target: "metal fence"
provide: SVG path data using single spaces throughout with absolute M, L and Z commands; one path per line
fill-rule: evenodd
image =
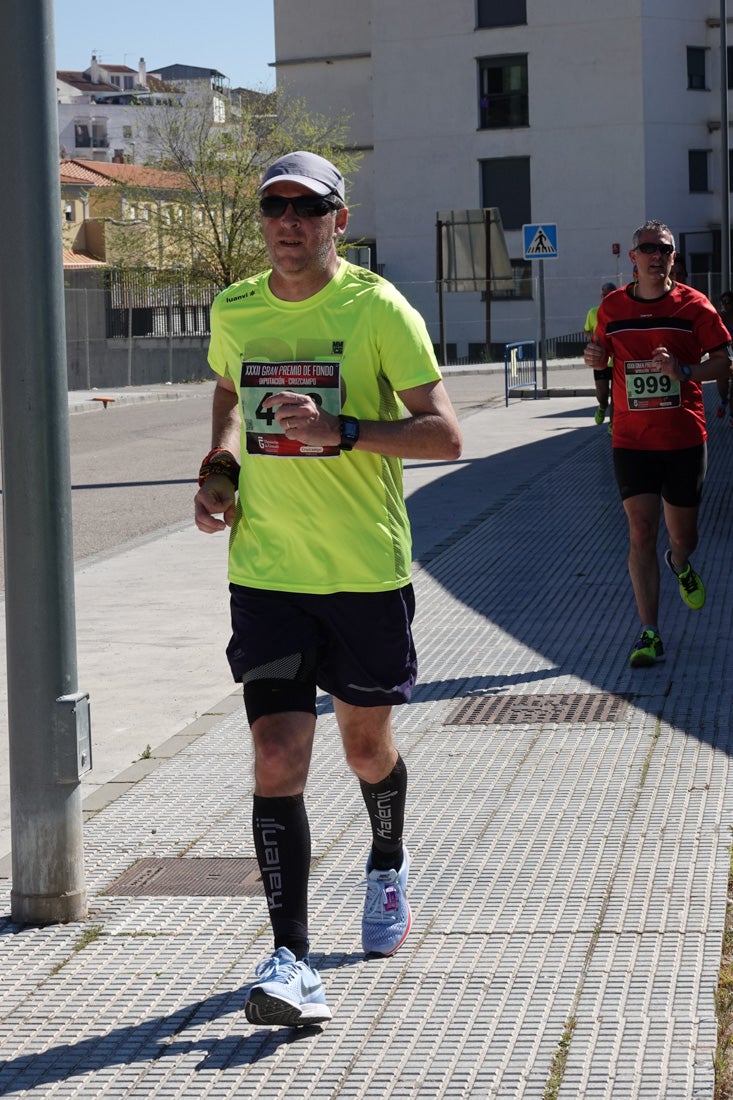
M 537 368 L 536 345 L 533 341 L 512 343 L 505 345 L 504 358 L 505 392 L 505 406 L 509 404 L 509 395 L 512 390 L 529 388 L 533 388 L 535 398 L 537 394 Z
M 106 334 L 109 339 L 123 339 L 131 337 L 206 336 L 210 333 L 210 306 L 219 288 L 210 281 L 193 279 L 183 274 L 176 282 L 161 281 L 156 271 L 114 270 L 107 272 Z
M 176 284 L 157 279 L 154 272 L 89 269 L 65 273 L 66 339 L 68 383 L 70 389 L 113 388 L 169 382 L 195 381 L 210 377 L 207 354 L 210 331 L 210 306 L 218 290 L 216 286 L 202 280 L 181 278 Z

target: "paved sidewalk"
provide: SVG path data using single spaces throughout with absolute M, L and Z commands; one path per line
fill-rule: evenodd
M 733 799 L 730 776 L 733 639 L 729 598 L 733 433 L 711 418 L 710 468 L 696 565 L 706 581 L 709 602 L 699 614 L 685 609 L 670 575 L 662 577 L 662 629 L 668 661 L 650 670 L 630 670 L 626 657 L 637 623 L 627 576 L 625 522 L 613 482 L 608 434 L 594 425 L 589 395 L 505 402 L 483 374 L 463 383 L 458 374 L 448 380 L 462 414 L 466 453 L 457 464 L 407 462 L 406 481 L 414 527 L 420 684 L 413 704 L 396 712 L 399 742 L 410 773 L 407 840 L 411 850 L 413 931 L 392 960 L 365 962 L 359 946 L 367 831 L 358 785 L 345 771 L 329 699 L 323 696 L 308 801 L 313 833 L 311 908 L 314 964 L 321 970 L 334 1019 L 324 1030 L 252 1028 L 241 1010 L 255 964 L 271 949 L 264 899 L 258 894 L 250 834 L 251 759 L 238 689 L 94 796 L 84 831 L 90 919 L 83 924 L 21 930 L 9 922 L 9 881 L 0 883 L 0 1096 L 107 1097 L 407 1098 L 713 1099 L 714 999 L 725 909 Z M 559 1050 L 567 1055 L 558 1090 L 548 1091 Z

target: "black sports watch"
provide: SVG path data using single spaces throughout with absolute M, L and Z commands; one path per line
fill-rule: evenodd
M 340 433 L 340 449 L 344 451 L 351 451 L 359 439 L 360 431 L 360 423 L 355 417 L 339 415 Z

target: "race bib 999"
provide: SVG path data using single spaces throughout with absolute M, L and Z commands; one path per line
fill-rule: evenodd
M 678 407 L 681 405 L 680 383 L 661 372 L 657 364 L 651 361 L 631 361 L 625 363 L 625 380 L 629 411 L 654 411 Z

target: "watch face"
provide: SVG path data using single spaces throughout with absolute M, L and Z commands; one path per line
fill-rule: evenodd
M 356 442 L 359 434 L 358 425 L 351 421 L 347 420 L 343 422 L 342 430 L 342 434 L 344 438 L 350 442 Z

